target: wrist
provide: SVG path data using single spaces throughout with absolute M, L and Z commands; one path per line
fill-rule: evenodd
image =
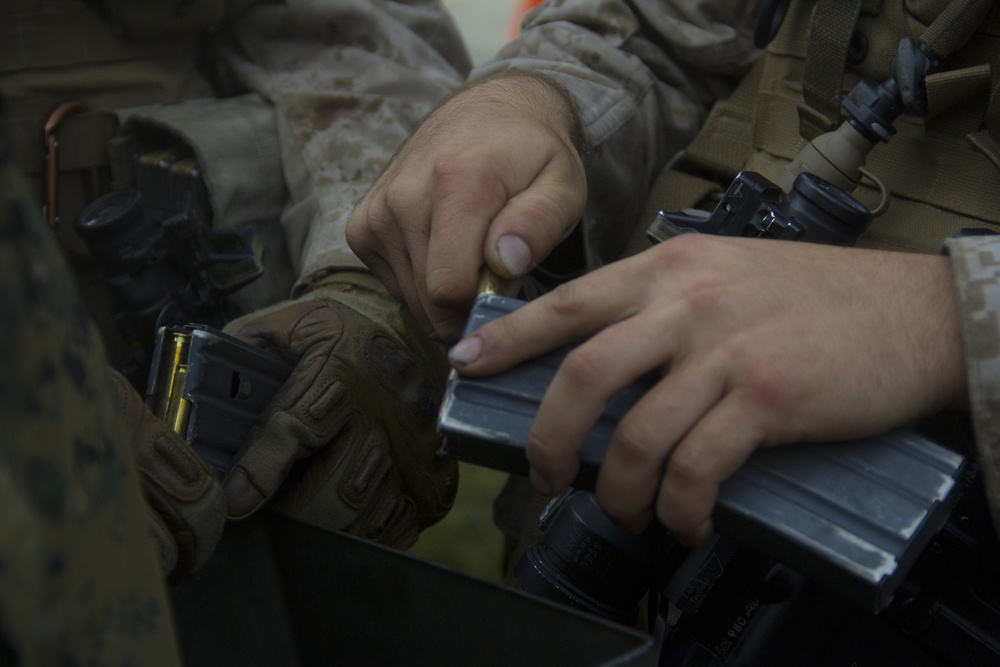
M 541 72 L 512 68 L 468 83 L 443 102 L 439 108 L 449 107 L 452 112 L 466 113 L 472 108 L 485 117 L 509 117 L 512 112 L 548 126 L 580 155 L 586 151 L 582 126 L 574 97 L 561 83 Z
M 963 337 L 960 305 L 953 284 L 953 269 L 949 258 L 940 258 L 941 268 L 939 272 L 942 288 L 940 297 L 942 304 L 943 319 L 939 324 L 942 330 L 941 339 L 947 342 L 942 352 L 946 392 L 946 402 L 943 407 L 947 409 L 966 411 L 969 405 L 969 393 L 966 360 L 966 346 Z

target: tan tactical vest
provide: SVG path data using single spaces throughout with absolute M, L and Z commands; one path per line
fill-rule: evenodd
M 713 196 L 719 195 L 739 169 L 753 170 L 775 182 L 804 145 L 818 134 L 836 128 L 845 118 L 839 102 L 863 75 L 878 83 L 889 78 L 889 64 L 903 35 L 918 38 L 952 3 L 948 0 L 793 0 L 779 31 L 756 66 L 730 98 L 716 105 L 694 143 L 663 173 L 652 194 L 645 220 L 651 221 L 657 210 L 678 210 L 692 205 L 711 209 Z M 879 143 L 868 156 L 866 169 L 888 192 L 887 199 L 873 180 L 865 178 L 852 194 L 873 210 L 886 206 L 859 241 L 858 246 L 921 252 L 939 252 L 943 240 L 962 228 L 1000 228 L 1000 4 L 960 0 L 959 5 L 992 5 L 983 21 L 977 18 L 972 37 L 952 47 L 949 27 L 938 40 L 949 53 L 938 73 L 927 78 L 930 113 L 925 119 L 904 114 L 895 122 L 896 134 L 886 143 Z

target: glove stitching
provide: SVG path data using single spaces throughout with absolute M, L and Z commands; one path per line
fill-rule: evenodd
M 148 437 L 142 447 L 143 455 L 137 463 L 137 467 L 146 479 L 155 484 L 158 489 L 179 500 L 189 502 L 197 500 L 203 497 L 206 490 L 212 485 L 212 481 L 203 475 L 211 475 L 204 467 L 200 466 L 200 460 L 193 463 L 201 468 L 202 476 L 192 485 L 182 483 L 178 484 L 168 483 L 176 479 L 171 476 L 161 474 L 158 470 L 141 459 L 154 458 L 152 442 L 157 436 L 153 435 Z M 181 452 L 183 456 L 188 456 L 186 452 Z
M 394 472 L 395 465 L 384 444 L 376 440 L 370 440 L 364 434 L 371 434 L 373 430 L 367 415 L 360 411 L 355 411 L 352 416 L 356 422 L 362 422 L 362 427 L 353 431 L 349 451 L 354 449 L 355 441 L 359 439 L 364 439 L 367 443 L 357 450 L 348 463 L 346 473 L 338 487 L 338 494 L 344 503 L 361 512 L 366 505 L 370 505 L 373 494 L 370 490 L 382 487 L 382 482 Z M 383 470 L 366 485 L 366 491 L 356 491 L 352 483 L 362 466 L 369 458 L 372 452 L 376 452 L 383 460 L 388 459 L 388 463 L 382 463 Z
M 310 429 L 311 434 L 318 440 L 324 440 L 317 443 L 315 448 L 309 447 L 308 452 L 314 452 L 326 445 L 347 422 L 350 416 L 339 414 L 352 409 L 349 403 L 347 388 L 350 384 L 340 374 L 318 383 L 312 382 L 307 393 L 299 403 L 299 409 L 290 412 L 292 417 L 298 419 Z M 341 395 L 331 399 L 332 406 L 324 411 L 323 415 L 318 417 L 313 415 L 310 408 L 316 404 L 318 398 L 322 397 L 332 387 L 334 391 L 339 391 Z M 339 428 L 323 428 L 325 422 L 332 422 L 333 427 L 339 422 L 343 422 Z M 332 430 L 332 434 L 325 433 Z

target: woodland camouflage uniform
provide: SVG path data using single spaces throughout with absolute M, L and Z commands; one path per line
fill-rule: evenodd
M 117 665 L 136 664 L 179 665 L 172 617 L 158 560 L 148 536 L 139 481 L 117 409 L 102 345 L 62 256 L 12 161 L 6 133 L 0 133 L 0 300 L 4 305 L 4 324 L 0 329 L 0 346 L 5 379 L 0 385 L 0 418 L 7 432 L 0 445 L 0 501 L 4 507 L 0 551 L 0 665 L 84 664 Z

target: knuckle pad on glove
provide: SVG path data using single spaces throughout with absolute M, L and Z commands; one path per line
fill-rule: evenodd
M 373 435 L 374 430 L 364 424 L 364 416 L 353 412 L 335 439 L 310 459 L 301 462 L 288 476 L 288 483 L 281 493 L 278 502 L 284 511 L 311 515 L 316 518 L 325 517 L 325 522 L 335 528 L 342 529 L 352 522 L 359 511 L 367 505 L 374 491 L 391 466 L 386 447 L 379 441 L 384 439 Z
M 138 456 L 139 468 L 147 501 L 171 532 L 177 549 L 177 564 L 172 576 L 175 581 L 183 579 L 206 562 L 223 531 L 225 516 L 225 500 L 221 487 L 204 465 L 189 449 L 185 453 L 177 443 L 164 436 L 154 436 Z
M 238 319 L 226 326 L 224 331 L 243 340 L 293 362 L 297 362 L 317 344 L 334 344 L 343 328 L 338 314 L 327 307 L 323 300 L 286 302 L 251 314 Z
M 306 387 L 304 392 L 296 392 L 297 398 L 287 406 L 275 401 L 263 421 L 253 429 L 250 440 L 251 444 L 239 460 L 240 465 L 250 471 L 253 477 L 263 479 L 268 476 L 263 469 L 270 468 L 286 470 L 297 461 L 320 451 L 332 440 L 343 427 L 349 416 L 350 407 L 345 400 L 349 387 L 338 377 L 323 377 Z M 262 482 L 260 486 L 271 492 L 280 484 L 280 478 L 269 482 Z
M 396 548 L 405 549 L 413 545 L 418 539 L 420 528 L 416 509 L 412 500 L 405 496 L 388 494 L 379 498 L 368 512 L 361 516 L 355 525 L 349 528 L 349 532 L 373 541 L 377 541 Z
M 307 397 L 302 402 L 296 411 L 299 418 L 304 422 L 310 425 L 313 431 L 318 437 L 331 436 L 334 430 L 340 426 L 341 418 L 338 409 L 342 407 L 348 392 L 347 385 L 338 377 L 324 377 Z
M 348 468 L 338 488 L 339 496 L 344 503 L 355 510 L 361 510 L 371 499 L 381 480 L 389 471 L 392 464 L 385 446 L 380 442 L 373 442 L 370 437 L 365 445 L 357 450 L 356 454 L 349 463 Z
M 203 496 L 214 481 L 212 474 L 194 453 L 181 441 L 164 432 L 154 432 L 138 443 L 138 464 L 144 476 L 170 498 L 185 503 L 192 502 Z
M 115 377 L 119 396 L 121 412 L 140 476 L 143 492 L 149 507 L 155 515 L 151 530 L 161 555 L 161 562 L 166 566 L 164 553 L 172 552 L 168 560 L 174 563 L 169 570 L 173 581 L 182 580 L 207 560 L 221 535 L 225 519 L 225 499 L 221 488 L 214 475 L 186 443 L 164 423 L 151 413 L 128 382 L 116 372 Z M 172 540 L 173 549 L 163 545 L 167 533 Z

